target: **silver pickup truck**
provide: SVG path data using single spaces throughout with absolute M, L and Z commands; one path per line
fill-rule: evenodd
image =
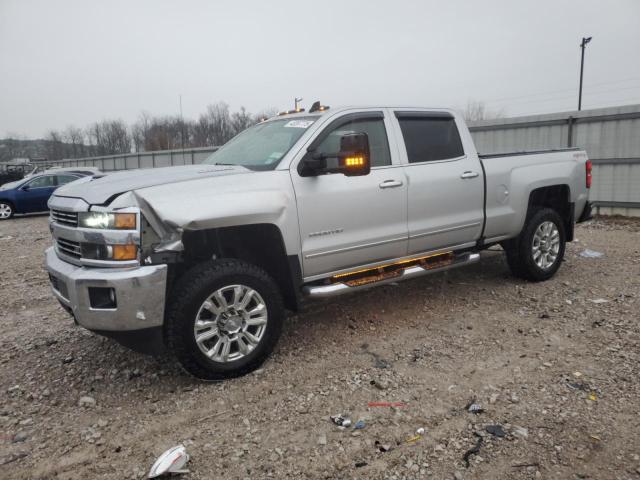
M 242 375 L 258 367 L 273 350 L 281 331 L 286 308 L 294 312 L 305 297 L 328 297 L 478 262 L 482 249 L 501 244 L 513 275 L 535 282 L 551 278 L 561 265 L 567 241 L 573 240 L 574 224 L 590 217 L 589 191 L 592 165 L 584 151 L 574 149 L 479 156 L 461 115 L 446 109 L 374 107 L 329 109 L 316 104 L 308 111 L 276 116 L 241 133 L 209 157 L 204 164 L 120 172 L 79 180 L 57 190 L 48 203 L 54 246 L 46 250 L 46 264 L 55 296 L 81 326 L 102 335 L 107 335 L 136 350 L 152 353 L 168 349 L 188 372 L 200 378 L 212 380 Z

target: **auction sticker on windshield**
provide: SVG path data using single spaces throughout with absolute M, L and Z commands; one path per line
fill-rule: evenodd
M 290 121 L 284 125 L 284 127 L 293 128 L 307 128 L 312 124 L 315 122 L 312 120 L 292 120 Z

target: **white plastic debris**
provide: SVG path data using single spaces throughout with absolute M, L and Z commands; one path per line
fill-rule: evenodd
M 189 473 L 189 470 L 185 469 L 184 468 L 190 457 L 186 452 L 185 446 L 181 445 L 173 447 L 161 454 L 151 468 L 148 478 L 155 478 L 167 473 L 177 473 L 175 474 Z
M 604 256 L 605 255 L 601 252 L 596 251 L 588 249 L 586 249 L 581 252 L 580 252 L 579 256 L 583 257 L 584 258 L 600 258 Z
M 605 299 L 601 298 L 597 298 L 595 299 L 590 299 L 589 301 L 595 304 L 599 304 L 608 303 L 609 301 Z

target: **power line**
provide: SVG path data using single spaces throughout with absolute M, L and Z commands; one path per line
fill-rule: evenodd
M 543 103 L 560 100 L 568 98 L 574 98 L 575 95 L 553 95 L 547 98 L 540 98 L 522 101 L 510 102 L 494 102 L 490 101 L 484 102 L 490 104 L 508 104 L 517 105 L 535 103 Z M 595 96 L 616 92 L 630 90 L 640 89 L 640 85 L 635 86 L 619 88 L 596 91 L 586 91 L 584 95 Z M 502 105 L 507 106 L 509 105 Z
M 527 98 L 535 96 L 541 96 L 560 93 L 569 92 L 575 92 L 575 87 L 560 90 L 545 92 L 535 93 L 512 97 L 506 97 L 490 99 L 486 100 L 486 102 L 498 102 L 504 100 L 515 100 L 523 98 Z M 632 78 L 623 79 L 615 81 L 597 83 L 584 87 L 590 89 L 596 87 L 603 86 L 631 81 L 640 80 L 640 77 L 630 77 Z

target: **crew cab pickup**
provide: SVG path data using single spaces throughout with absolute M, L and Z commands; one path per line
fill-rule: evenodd
M 591 163 L 580 149 L 479 155 L 461 115 L 448 109 L 375 107 L 327 109 L 316 104 L 310 111 L 279 115 L 247 129 L 211 155 L 203 164 L 112 173 L 88 178 L 58 189 L 48 202 L 54 245 L 45 252 L 53 293 L 80 325 L 145 353 L 168 349 L 189 374 L 208 380 L 238 376 L 258 367 L 271 352 L 280 335 L 286 309 L 294 311 L 306 297 L 328 297 L 474 263 L 482 250 L 499 243 L 505 251 L 508 265 L 515 276 L 532 281 L 549 280 L 561 265 L 567 241 L 572 241 L 575 223 L 590 218 L 588 195 L 591 179 Z

